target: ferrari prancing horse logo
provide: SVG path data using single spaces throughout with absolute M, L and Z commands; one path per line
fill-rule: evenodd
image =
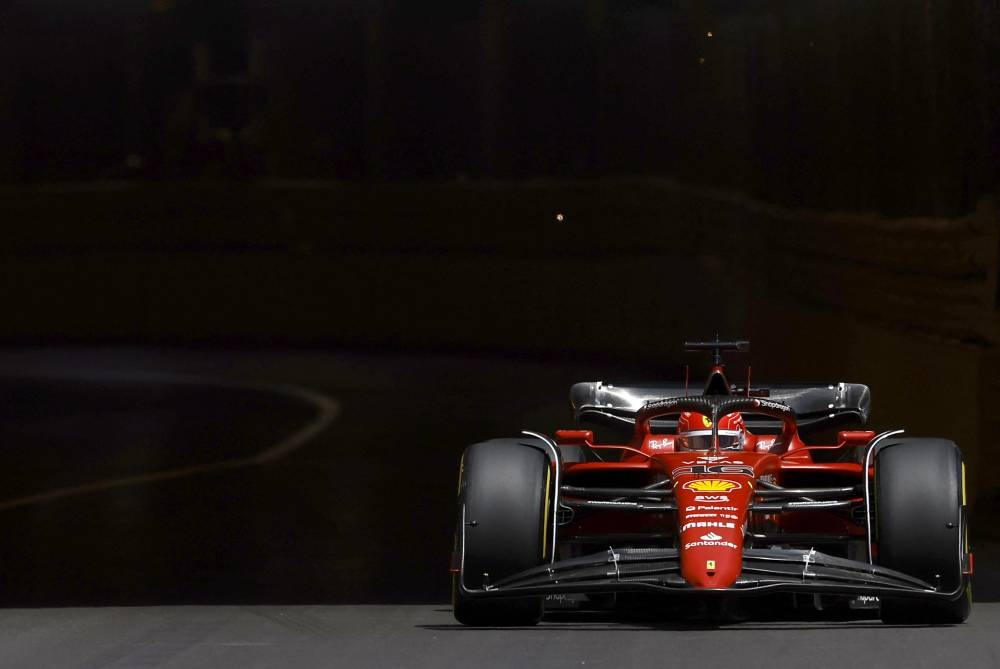
M 701 479 L 699 480 L 689 481 L 682 486 L 684 489 L 705 492 L 726 492 L 737 489 L 742 487 L 740 483 L 732 481 L 717 479 Z

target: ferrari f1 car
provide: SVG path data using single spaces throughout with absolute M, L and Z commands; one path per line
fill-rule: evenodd
M 884 622 L 960 623 L 970 614 L 973 557 L 970 551 L 963 455 L 953 442 L 936 438 L 909 438 L 899 429 L 878 434 L 864 429 L 840 429 L 835 444 L 807 444 L 801 435 L 866 423 L 870 407 L 869 388 L 855 383 L 758 388 L 731 386 L 722 363 L 722 351 L 747 348 L 747 342 L 689 342 L 688 348 L 713 350 L 713 365 L 701 395 L 688 392 L 686 383 L 653 387 L 618 387 L 601 382 L 575 383 L 570 392 L 578 428 L 556 431 L 554 438 L 525 431 L 520 438 L 488 440 L 466 448 L 460 466 L 457 528 L 452 562 L 454 615 L 466 625 L 524 625 L 539 622 L 546 601 L 674 601 L 688 596 L 719 603 L 766 595 L 820 608 L 844 607 L 877 609 Z M 628 428 L 622 443 L 596 443 L 588 424 Z

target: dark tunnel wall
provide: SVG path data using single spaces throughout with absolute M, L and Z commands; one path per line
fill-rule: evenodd
M 649 0 L 525 3 L 484 0 L 478 3 L 306 2 L 157 0 L 151 3 L 12 2 L 4 11 L 0 95 L 14 103 L 0 111 L 0 176 L 19 181 L 135 176 L 156 177 L 269 176 L 361 180 L 558 177 L 562 178 L 652 174 L 740 191 L 759 199 L 812 208 L 953 216 L 969 211 L 983 193 L 996 191 L 1000 97 L 998 8 L 993 2 L 760 2 Z
M 0 204 L 5 222 L 0 341 L 316 344 L 619 357 L 629 360 L 675 360 L 681 338 L 722 331 L 751 337 L 771 375 L 806 380 L 851 376 L 874 383 L 889 417 L 905 414 L 920 389 L 956 398 L 964 412 L 947 430 L 978 458 L 979 444 L 993 446 L 997 246 L 995 196 L 1000 142 L 1000 10 L 994 2 L 688 2 L 676 0 L 439 3 L 234 0 L 73 3 L 20 0 L 0 8 Z M 930 411 L 909 428 L 936 428 Z
M 0 342 L 35 344 L 78 342 L 284 346 L 362 347 L 419 354 L 428 351 L 607 361 L 607 368 L 647 369 L 652 378 L 682 358 L 681 341 L 721 333 L 751 338 L 756 379 L 810 382 L 849 380 L 869 383 L 877 400 L 876 428 L 903 425 L 914 434 L 940 434 L 961 443 L 983 488 L 995 493 L 996 468 L 981 453 L 995 450 L 999 329 L 995 312 L 998 238 L 995 207 L 988 198 L 967 216 L 955 218 L 894 218 L 788 209 L 717 190 L 649 179 L 479 184 L 363 185 L 286 182 L 157 184 L 107 183 L 101 188 L 66 185 L 0 188 L 4 210 L 33 223 L 9 235 L 0 277 L 0 302 L 5 306 Z
M 758 309 L 808 306 L 962 346 L 989 348 L 996 344 L 997 219 L 991 198 L 965 216 L 954 218 L 895 218 L 785 208 L 735 194 L 662 179 L 607 179 L 516 183 L 428 183 L 413 185 L 284 182 L 72 185 L 0 188 L 0 201 L 11 218 L 31 223 L 10 230 L 5 241 L 5 300 L 11 315 L 0 331 L 2 339 L 97 339 L 178 342 L 309 343 L 444 346 L 455 349 L 508 349 L 642 356 L 663 352 L 662 333 L 750 329 L 765 319 Z

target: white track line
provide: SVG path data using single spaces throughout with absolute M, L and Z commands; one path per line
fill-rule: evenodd
M 127 372 L 61 372 L 57 374 L 30 372 L 13 374 L 7 370 L 2 375 L 7 376 L 92 381 L 101 380 L 196 385 L 264 392 L 296 398 L 316 406 L 317 414 L 314 419 L 277 443 L 252 456 L 101 481 L 53 490 L 0 502 L 0 511 L 91 493 L 193 476 L 223 470 L 266 464 L 287 456 L 330 427 L 340 414 L 340 405 L 335 399 L 311 390 L 295 386 L 240 383 L 218 378 L 190 375 Z

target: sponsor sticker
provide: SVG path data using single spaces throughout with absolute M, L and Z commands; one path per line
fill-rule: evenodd
M 722 512 L 720 511 L 738 512 L 740 508 L 733 506 L 703 505 L 690 505 L 685 507 L 685 512 L 707 511 Z
M 684 544 L 684 549 L 699 547 L 705 547 L 714 546 L 736 549 L 740 548 L 735 543 L 721 540 L 724 538 L 713 532 L 700 536 L 698 541 L 689 542 Z
M 720 479 L 703 479 L 686 482 L 682 487 L 685 489 L 702 492 L 728 492 L 742 487 L 741 483 Z
M 700 502 L 729 502 L 730 500 L 729 495 L 696 495 L 694 498 L 695 501 Z
M 788 411 L 789 407 L 784 404 L 768 400 L 760 399 L 756 399 L 755 404 L 760 407 L 774 409 L 782 411 Z
M 733 549 L 738 549 L 739 547 L 735 544 L 731 542 L 719 541 L 710 541 L 703 540 L 699 541 L 695 541 L 684 544 L 684 549 L 688 549 L 696 547 L 725 547 Z
M 635 507 L 637 503 L 628 501 L 604 500 L 591 500 L 589 503 L 593 505 L 610 506 L 614 506 Z
M 695 528 L 714 528 L 735 529 L 735 523 L 731 522 L 717 521 L 692 521 L 686 523 L 680 527 L 680 531 L 683 532 Z
M 654 449 L 667 448 L 673 441 L 669 439 L 653 439 L 648 441 L 649 448 Z
M 704 513 L 701 512 L 697 513 L 688 513 L 684 515 L 685 520 L 700 518 L 706 518 L 719 519 L 719 518 L 731 520 L 740 520 L 737 515 L 729 513 L 721 513 L 717 512 L 711 513 Z
M 716 570 L 716 561 L 714 560 L 707 560 L 706 563 L 706 570 L 708 571 L 712 571 Z
M 667 399 L 647 401 L 642 408 L 647 411 L 666 409 L 672 408 L 681 402 L 685 401 L 686 398 L 667 398 Z
M 709 474 L 722 475 L 731 475 L 754 476 L 754 471 L 752 467 L 744 465 L 728 464 L 703 464 L 699 465 L 689 465 L 676 468 L 672 471 L 672 476 L 675 478 L 682 475 L 688 475 L 692 474 L 699 475 Z

